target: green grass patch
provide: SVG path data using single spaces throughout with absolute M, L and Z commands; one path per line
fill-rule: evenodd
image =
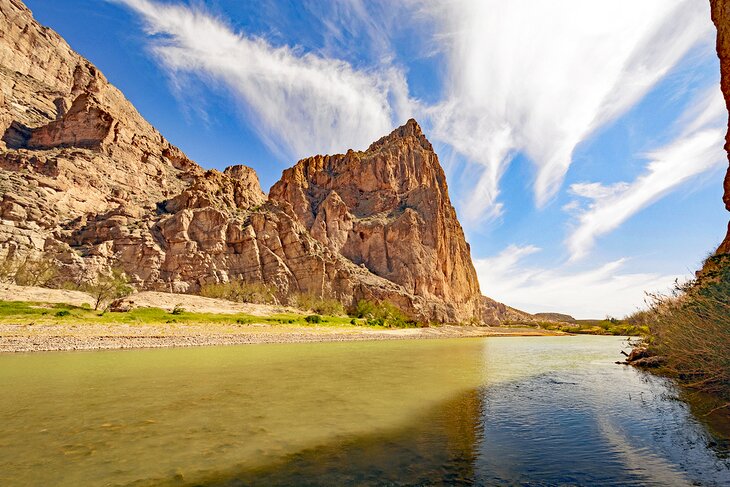
M 81 307 L 64 304 L 55 304 L 15 301 L 0 301 L 0 323 L 9 324 L 26 324 L 30 322 L 46 324 L 97 324 L 112 325 L 116 324 L 133 325 L 194 324 L 229 325 L 244 325 L 257 323 L 277 325 L 324 326 L 352 326 L 350 317 L 334 316 L 319 316 L 319 321 L 313 322 L 308 321 L 309 316 L 303 314 L 283 313 L 263 317 L 240 313 L 234 314 L 188 312 L 180 307 L 170 310 L 155 308 L 137 308 L 127 312 L 105 312 L 92 310 L 88 307 Z
M 611 319 L 605 320 L 578 320 L 574 323 L 552 322 L 548 321 L 542 322 L 538 322 L 538 327 L 546 330 L 577 334 L 605 335 L 622 336 L 643 336 L 649 328 L 632 323 L 627 320 Z

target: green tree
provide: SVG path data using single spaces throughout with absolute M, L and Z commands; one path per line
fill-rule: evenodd
M 99 273 L 94 280 L 84 284 L 83 290 L 92 295 L 95 300 L 94 310 L 98 310 L 103 304 L 105 311 L 111 303 L 116 299 L 125 297 L 132 293 L 133 289 L 129 284 L 127 277 L 121 269 L 112 269 L 111 274 L 105 274 Z

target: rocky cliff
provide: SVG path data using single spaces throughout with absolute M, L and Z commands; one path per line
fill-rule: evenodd
M 454 322 L 475 321 L 488 322 L 524 318 L 524 314 L 481 296 L 465 237 L 448 196 L 445 175 L 430 144 L 414 120 L 373 144 L 367 151 L 308 158 L 288 169 L 266 197 L 253 170 L 245 166 L 232 166 L 222 172 L 202 169 L 162 137 L 106 79 L 93 65 L 78 55 L 55 32 L 38 24 L 20 0 L 0 0 L 0 235 L 0 260 L 32 253 L 50 255 L 72 272 L 89 273 L 120 266 L 138 288 L 195 293 L 203 284 L 238 279 L 275 285 L 282 300 L 299 291 L 335 298 L 350 306 L 360 299 L 389 300 L 416 319 Z
M 726 104 L 730 111 L 730 0 L 710 0 L 712 16 L 712 20 L 717 28 L 717 40 L 716 44 L 717 52 L 720 61 L 721 77 L 721 88 L 725 98 Z M 730 212 L 730 165 L 724 180 L 724 192 L 723 199 L 726 209 Z M 718 249 L 716 254 L 730 254 L 730 221 L 728 227 L 728 232 L 724 240 Z M 726 139 L 725 148 L 730 159 L 730 122 Z
M 26 7 L 17 0 L 0 0 L 0 219 L 0 243 L 6 252 L 23 247 L 43 248 L 49 235 L 65 222 L 84 217 L 88 212 L 103 213 L 119 206 L 125 206 L 137 212 L 144 208 L 154 208 L 156 202 L 180 192 L 201 169 L 165 140 L 104 77 L 93 65 L 71 50 L 67 43 L 53 31 L 37 24 Z
M 478 307 L 479 286 L 467 242 L 449 198 L 445 175 L 431 146 L 415 120 L 409 120 L 406 124 L 373 144 L 364 152 L 350 151 L 343 155 L 319 156 L 304 159 L 283 173 L 282 179 L 271 189 L 270 200 L 290 203 L 295 218 L 324 246 L 377 275 L 398 283 L 411 294 L 442 300 L 476 315 Z

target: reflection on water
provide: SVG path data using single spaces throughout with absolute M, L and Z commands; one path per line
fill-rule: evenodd
M 613 364 L 623 343 L 614 337 L 532 337 L 480 339 L 254 346 L 142 351 L 38 354 L 0 357 L 0 478 L 0 485 L 376 485 L 502 484 L 727 485 L 730 481 L 727 451 L 707 446 L 718 443 L 689 413 L 665 381 Z

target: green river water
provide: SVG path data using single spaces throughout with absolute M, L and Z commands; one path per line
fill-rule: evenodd
M 692 416 L 669 382 L 614 363 L 626 341 L 616 337 L 579 336 L 575 337 L 532 337 L 243 346 L 150 350 L 21 354 L 0 356 L 0 482 L 1 486 L 293 485 L 730 485 L 729 445 Z

